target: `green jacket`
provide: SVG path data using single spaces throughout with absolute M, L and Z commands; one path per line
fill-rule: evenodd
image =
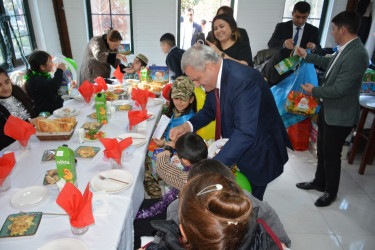
M 360 39 L 356 38 L 347 45 L 341 53 L 328 75 L 326 73 L 322 82 L 321 86 L 313 88 L 312 93 L 314 97 L 323 99 L 324 113 L 325 120 L 328 125 L 339 126 L 352 126 L 358 124 L 360 107 L 359 100 L 359 95 L 363 77 L 366 70 L 369 64 L 369 59 L 368 54 Z M 329 58 L 307 53 L 305 60 L 308 63 L 312 63 L 323 68 L 327 71 L 333 62 L 337 54 Z

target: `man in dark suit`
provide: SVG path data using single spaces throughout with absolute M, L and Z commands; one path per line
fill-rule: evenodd
M 307 83 L 302 86 L 305 91 L 313 96 L 322 100 L 322 107 L 319 114 L 318 125 L 318 136 L 317 145 L 318 163 L 314 180 L 310 182 L 304 182 L 296 184 L 298 188 L 308 190 L 313 189 L 324 192 L 315 203 L 316 206 L 321 207 L 329 206 L 336 198 L 339 186 L 341 169 L 341 157 L 342 147 L 346 138 L 349 134 L 354 126 L 358 123 L 360 110 L 359 97 L 363 76 L 369 64 L 369 58 L 366 50 L 357 34 L 360 23 L 360 18 L 356 13 L 352 12 L 344 11 L 335 16 L 332 20 L 332 34 L 336 42 L 339 44 L 338 51 L 334 56 L 329 58 L 311 54 L 299 47 L 295 52 L 305 60 L 305 62 L 314 64 L 327 70 L 323 80 L 319 87 L 315 87 L 311 84 Z
M 194 14 L 194 10 L 192 8 L 188 8 L 187 13 L 188 19 L 181 23 L 181 29 L 180 36 L 181 48 L 185 50 L 189 48 L 194 44 L 196 43 L 196 35 L 197 33 L 201 33 L 202 31 L 201 25 L 193 21 Z
M 294 6 L 292 14 L 292 20 L 287 22 L 277 24 L 274 32 L 268 43 L 268 47 L 275 50 L 275 53 L 263 70 L 263 74 L 267 79 L 270 86 L 275 85 L 290 74 L 279 75 L 274 67 L 278 63 L 284 59 L 290 57 L 291 54 L 295 46 L 304 48 L 308 48 L 314 53 L 319 54 L 321 53 L 321 49 L 318 38 L 319 37 L 318 28 L 310 24 L 306 23 L 308 17 L 310 13 L 310 5 L 306 2 L 297 2 Z
M 185 51 L 181 49 L 176 46 L 176 43 L 174 35 L 170 33 L 165 33 L 160 39 L 160 45 L 164 53 L 167 54 L 166 60 L 166 64 L 169 70 L 169 76 L 172 81 L 183 74 L 182 70 L 181 69 L 181 59 L 184 52 Z
M 289 138 L 278 111 L 272 94 L 262 76 L 258 71 L 233 61 L 223 59 L 210 47 L 202 45 L 195 45 L 184 53 L 181 62 L 182 67 L 187 76 L 194 82 L 196 87 L 201 86 L 206 90 L 207 94 L 204 106 L 196 115 L 187 122 L 171 130 L 170 138 L 174 140 L 183 134 L 200 129 L 216 119 L 216 140 L 221 137 L 230 139 L 214 158 L 229 166 L 236 164 L 244 175 L 248 178 L 251 183 L 254 196 L 262 200 L 267 184 L 279 176 L 283 171 L 283 167 L 288 159 L 286 147 L 292 148 Z

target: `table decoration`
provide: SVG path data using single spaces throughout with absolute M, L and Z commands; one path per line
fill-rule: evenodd
M 121 159 L 122 151 L 128 147 L 132 144 L 132 139 L 133 138 L 129 137 L 118 142 L 118 140 L 114 138 L 99 138 L 100 142 L 102 143 L 105 148 L 104 152 L 104 156 L 108 158 L 113 160 L 120 165 L 121 165 Z
M 146 120 L 152 116 L 152 115 L 147 113 L 147 110 L 141 110 L 139 111 L 130 111 L 128 112 L 129 126 L 129 130 L 131 131 L 133 127 L 134 126 Z
M 131 93 L 131 99 L 135 101 L 137 106 L 141 106 L 142 110 L 145 110 L 147 105 L 148 97 L 155 98 L 155 94 L 151 92 L 150 92 L 146 89 L 132 88 Z
M 36 133 L 36 130 L 32 124 L 25 121 L 17 117 L 10 115 L 7 120 L 4 127 L 4 134 L 16 140 L 20 143 L 22 147 L 26 147 L 28 143 L 30 136 Z
M 91 99 L 94 92 L 94 85 L 90 83 L 86 80 L 85 80 L 78 89 L 79 93 L 80 92 L 84 99 L 86 103 L 89 103 Z
M 11 153 L 3 154 L 1 158 L 0 156 L 0 192 L 2 192 L 8 190 L 10 187 L 10 181 L 8 177 L 12 170 L 16 162 L 14 152 Z

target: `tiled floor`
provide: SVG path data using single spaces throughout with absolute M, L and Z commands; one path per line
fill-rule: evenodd
M 292 242 L 291 250 L 332 250 L 336 249 L 355 250 L 363 249 L 370 250 L 375 250 L 375 164 L 367 166 L 364 176 L 357 173 L 361 156 L 357 156 L 353 165 L 349 165 L 346 160 L 342 162 L 342 171 L 341 175 L 339 193 L 336 201 L 328 207 L 322 208 L 317 208 L 314 203 L 321 193 L 317 191 L 307 191 L 296 188 L 295 184 L 302 181 L 309 181 L 313 179 L 316 167 L 316 159 L 311 155 L 309 151 L 299 152 L 289 151 L 289 161 L 285 166 L 284 173 L 267 187 L 264 198 L 277 212 Z

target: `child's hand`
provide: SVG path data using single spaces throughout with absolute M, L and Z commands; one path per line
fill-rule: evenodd
M 76 88 L 77 86 L 77 80 L 76 82 L 75 80 L 71 82 L 71 88 Z
M 65 64 L 61 63 L 59 64 L 58 64 L 57 68 L 58 68 L 64 71 L 66 70 L 66 68 Z
M 151 139 L 155 142 L 156 146 L 160 147 L 164 146 L 165 142 L 164 140 L 156 139 L 157 138 L 153 138 Z

